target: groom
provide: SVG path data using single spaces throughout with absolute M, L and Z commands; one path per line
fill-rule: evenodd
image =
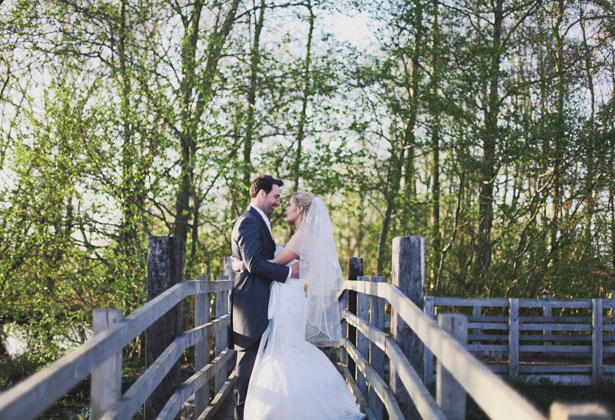
M 237 377 L 234 393 L 236 405 L 235 412 L 235 420 L 242 420 L 247 389 L 257 353 L 261 337 L 268 324 L 269 285 L 272 281 L 285 282 L 289 277 L 298 277 L 299 265 L 295 264 L 292 268 L 267 262 L 274 257 L 275 245 L 270 222 L 268 217 L 280 203 L 280 188 L 283 182 L 268 175 L 261 175 L 252 181 L 250 188 L 250 206 L 236 221 L 231 235 L 232 256 L 244 262 L 246 269 L 235 273 L 231 297 L 232 313 L 232 324 L 234 347 L 237 352 Z

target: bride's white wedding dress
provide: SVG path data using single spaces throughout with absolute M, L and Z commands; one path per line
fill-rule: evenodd
M 313 319 L 308 323 L 308 302 L 310 294 L 306 297 L 304 287 L 306 278 L 302 275 L 300 279 L 289 279 L 284 283 L 272 282 L 269 306 L 269 325 L 262 337 L 250 381 L 245 404 L 244 415 L 245 420 L 358 420 L 366 417 L 360 411 L 348 386 L 333 364 L 321 350 L 306 340 L 306 325 L 312 325 Z M 298 232 L 288 244 L 304 242 L 306 237 L 304 232 Z M 309 279 L 310 273 L 302 268 L 307 262 L 304 253 L 296 252 L 301 256 L 302 272 Z M 337 323 L 339 327 L 339 313 L 337 313 Z M 312 267 L 318 259 L 311 262 Z

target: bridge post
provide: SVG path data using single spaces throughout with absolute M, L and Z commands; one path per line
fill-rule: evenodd
M 420 309 L 423 310 L 424 297 L 425 239 L 421 236 L 405 236 L 394 238 L 392 246 L 392 283 Z M 422 379 L 423 363 L 423 343 L 410 328 L 402 318 L 392 310 L 391 323 L 391 334 L 418 375 Z M 392 365 L 391 368 L 390 384 L 406 420 L 420 419 L 420 416 L 404 385 Z
M 149 243 L 147 278 L 147 300 L 150 301 L 174 285 L 182 281 L 184 240 L 180 238 L 166 236 L 164 237 L 149 237 Z M 152 365 L 160 355 L 182 331 L 181 302 L 152 324 L 145 332 L 145 362 L 146 368 Z M 144 420 L 150 420 L 155 419 L 168 400 L 180 384 L 181 380 L 180 362 L 178 361 L 159 385 L 146 401 L 144 407 Z
M 442 364 L 438 360 L 437 367 L 436 394 L 437 405 L 441 408 L 447 419 L 454 420 L 464 420 L 466 409 L 466 393 L 464 389 Z M 465 346 L 468 334 L 467 317 L 462 314 L 438 314 L 438 324 L 454 338 L 459 342 Z
M 216 318 L 219 318 L 229 313 L 228 291 L 217 292 L 216 299 Z M 215 349 L 216 355 L 219 355 L 223 350 L 227 348 L 229 343 L 228 339 L 229 335 L 228 330 L 225 329 L 216 333 L 215 340 Z M 215 376 L 215 389 L 216 393 L 220 391 L 228 376 L 227 367 L 219 369 Z M 217 276 L 216 281 L 222 281 L 227 280 L 229 277 L 225 275 L 221 276 Z
M 363 275 L 363 258 L 351 257 L 348 260 L 348 280 L 357 280 L 357 278 Z M 347 298 L 347 307 L 349 312 L 357 316 L 357 292 L 349 290 L 346 292 Z M 347 338 L 352 345 L 356 347 L 357 345 L 357 332 L 356 328 L 347 323 Z M 356 382 L 358 378 L 358 371 L 355 362 L 349 357 L 347 357 L 347 365 L 349 370 L 353 376 L 353 380 Z
M 369 322 L 369 312 L 370 296 L 360 293 L 357 297 L 357 316 L 366 322 Z M 369 340 L 364 334 L 357 331 L 357 341 L 356 348 L 359 354 L 369 361 Z M 367 400 L 368 396 L 368 388 L 369 384 L 367 379 L 357 368 L 356 377 L 356 382 L 360 391 L 363 396 L 363 398 Z M 369 281 L 369 277 L 365 276 L 358 276 L 357 281 Z
M 602 378 L 603 362 L 603 302 L 601 298 L 594 298 L 592 301 L 592 384 L 598 384 Z
M 118 352 L 100 365 L 91 375 L 91 413 L 92 419 L 97 420 L 101 418 L 107 410 L 113 406 L 119 399 L 121 395 L 122 361 L 122 353 Z M 92 324 L 94 335 L 99 334 L 108 329 L 116 325 L 123 319 L 122 310 L 118 309 L 97 309 L 93 311 L 93 317 Z
M 195 295 L 195 327 L 205 324 L 209 321 L 209 293 L 204 293 Z M 209 363 L 209 337 L 207 337 L 195 345 L 195 371 L 199 371 Z M 206 384 L 195 393 L 195 408 L 194 417 L 198 418 L 208 405 L 209 401 L 209 386 Z M 196 276 L 196 280 L 205 281 L 210 281 L 209 276 Z
M 370 296 L 370 323 L 380 331 L 384 331 L 385 325 L 385 300 L 376 296 Z M 369 360 L 371 366 L 381 378 L 384 378 L 385 368 L 384 370 L 385 353 L 376 345 L 370 341 Z M 384 416 L 384 406 L 371 384 L 369 389 L 368 404 L 376 420 L 383 420 Z M 372 276 L 372 282 L 376 283 L 381 282 L 385 282 L 385 278 L 380 276 Z

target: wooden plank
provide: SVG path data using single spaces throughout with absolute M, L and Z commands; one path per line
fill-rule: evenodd
M 602 355 L 603 341 L 603 333 L 602 326 L 603 312 L 602 299 L 593 299 L 592 302 L 592 380 L 593 384 L 598 384 L 602 377 L 603 353 Z
M 370 366 L 367 362 L 358 352 L 355 347 L 351 344 L 349 340 L 344 340 L 344 345 L 346 348 L 347 353 L 355 362 L 357 367 L 361 370 L 368 380 L 385 405 L 390 420 L 404 420 L 405 418 L 392 391 Z
M 176 285 L 125 318 L 122 322 L 91 339 L 47 367 L 32 375 L 0 395 L 0 419 L 34 419 L 54 402 L 60 398 L 79 383 L 105 360 L 118 352 L 132 340 L 165 313 L 188 295 L 194 294 L 198 290 L 206 290 L 207 286 L 199 282 L 183 282 Z
M 424 349 L 423 362 L 424 360 L 423 375 L 423 381 L 426 385 L 430 385 L 434 383 L 434 362 L 433 353 L 425 345 Z M 435 318 L 435 313 L 434 296 L 426 296 L 425 299 L 423 311 L 429 319 L 434 320 Z
M 533 374 L 542 374 L 567 373 L 580 373 L 590 375 L 592 370 L 590 365 L 548 365 L 533 364 L 529 365 L 520 365 L 520 373 Z
M 166 403 L 155 420 L 171 420 L 175 419 L 185 401 L 201 387 L 206 385 L 208 380 L 215 376 L 215 373 L 221 369 L 225 369 L 226 366 L 231 357 L 236 351 L 232 349 L 227 349 L 221 353 L 209 364 L 199 371 L 198 371 L 177 388 Z
M 510 298 L 509 301 L 509 373 L 510 378 L 514 380 L 518 379 L 519 369 L 519 298 Z
M 613 365 L 604 365 L 603 368 L 603 374 L 615 374 L 615 366 Z
M 466 393 L 463 387 L 457 381 L 451 373 L 446 369 L 442 363 L 438 360 L 437 367 L 436 392 L 436 400 L 448 420 L 465 420 L 466 408 Z M 465 345 L 467 338 L 467 319 L 465 315 L 459 314 L 438 314 L 438 325 L 442 328 L 461 344 Z
M 209 323 L 210 311 L 209 294 L 195 294 L 195 327 Z M 199 371 L 209 363 L 209 336 L 205 335 L 204 339 L 198 341 L 195 346 L 195 370 Z M 195 417 L 198 417 L 204 411 L 208 404 L 209 400 L 209 386 L 204 386 L 197 391 L 195 397 Z M 197 276 L 196 279 L 200 281 L 209 281 L 209 276 Z
M 509 326 L 508 324 L 508 320 L 504 321 L 506 322 L 498 323 L 489 323 L 483 322 L 479 323 L 473 322 L 468 322 L 468 329 L 492 330 L 508 330 Z
M 566 345 L 568 346 L 560 345 L 544 344 L 542 345 L 520 345 L 520 352 L 549 352 L 572 353 L 586 353 L 589 355 L 591 351 L 591 346 L 587 345 Z
M 352 376 L 346 365 L 340 364 L 336 364 L 336 366 L 346 381 L 348 386 L 350 390 L 354 396 L 357 403 L 360 409 L 366 416 L 366 420 L 375 420 L 375 417 L 367 402 L 363 397 L 356 383 L 353 381 Z
M 215 320 L 185 332 L 180 335 L 159 357 L 135 382 L 122 397 L 117 404 L 106 413 L 103 418 L 105 420 L 110 420 L 116 417 L 130 419 L 144 403 L 147 398 L 167 374 L 174 364 L 182 355 L 185 350 L 220 329 L 227 328 L 230 322 L 230 317 L 228 314 L 226 317 Z
M 213 282 L 190 281 L 177 284 L 126 317 L 124 321 L 93 338 L 45 368 L 30 376 L 0 395 L 0 419 L 16 419 L 25 420 L 34 419 L 58 399 L 62 397 L 112 355 L 117 353 L 133 339 L 184 298 L 199 293 L 208 293 L 232 288 L 232 282 Z
M 556 324 L 534 323 L 528 323 L 520 325 L 520 330 L 525 331 L 556 331 L 587 332 L 591 331 L 591 325 L 575 324 Z
M 434 297 L 434 302 L 435 306 L 474 306 L 478 304 L 485 307 L 508 307 L 508 300 L 505 298 L 468 298 L 446 297 Z
M 236 373 L 237 372 L 233 371 L 219 391 L 214 397 L 211 402 L 200 416 L 197 417 L 197 420 L 212 420 L 217 413 L 224 404 L 227 399 L 231 394 L 233 390 L 236 379 Z
M 369 321 L 369 296 L 364 294 L 358 294 L 357 299 L 357 316 L 365 321 Z M 367 360 L 369 360 L 369 341 L 365 335 L 357 331 L 357 343 L 356 347 L 361 356 Z M 357 372 L 357 385 L 364 398 L 367 399 L 368 395 L 368 385 L 367 378 L 359 372 Z M 357 281 L 369 281 L 369 277 L 363 276 L 357 276 Z
M 376 296 L 370 296 L 370 324 L 377 330 L 384 330 L 385 322 L 385 300 Z M 369 340 L 369 362 L 374 370 L 380 377 L 384 378 L 385 372 L 385 352 Z M 368 392 L 368 403 L 375 420 L 383 420 L 385 415 L 384 412 L 384 405 L 371 385 Z M 372 276 L 372 282 L 385 282 L 385 278 L 381 276 Z
M 348 260 L 348 280 L 356 280 L 358 277 L 363 275 L 363 258 L 351 257 Z M 348 291 L 347 296 L 347 307 L 350 312 L 356 315 L 357 311 L 357 293 L 353 291 Z M 353 326 L 349 325 L 348 324 L 347 339 L 356 346 L 357 342 L 357 333 Z M 353 379 L 356 383 L 357 377 L 357 369 L 352 358 L 347 358 L 347 361 L 349 370 L 353 375 Z
M 437 404 L 434 400 L 416 372 L 392 337 L 382 331 L 373 327 L 347 311 L 342 314 L 349 323 L 353 324 L 357 329 L 367 336 L 372 343 L 382 349 L 389 358 L 391 365 L 395 367 L 401 380 L 409 394 L 422 418 L 439 419 L 444 419 L 446 418 Z
M 221 291 L 216 296 L 216 317 L 219 318 L 229 313 L 228 296 L 226 291 Z M 228 329 L 222 329 L 216 333 L 215 340 L 215 355 L 220 354 L 224 349 L 228 347 Z M 215 392 L 218 392 L 224 384 L 227 379 L 228 373 L 228 369 L 220 369 L 215 376 Z M 229 278 L 226 276 L 217 276 L 216 281 L 224 281 Z
M 371 283 L 345 281 L 342 286 L 345 289 L 352 289 L 359 292 L 376 295 L 385 298 L 398 313 L 412 328 L 418 336 L 451 373 L 490 418 L 497 418 L 502 420 L 525 419 L 545 419 L 545 417 L 511 387 L 474 357 L 458 343 L 438 327 L 433 321 L 428 319 L 418 307 L 393 286 L 387 283 Z
M 338 295 L 338 300 L 340 303 L 340 307 L 341 311 L 348 310 L 348 298 L 349 292 L 343 292 Z M 342 339 L 348 338 L 348 333 L 350 326 L 349 327 L 346 321 L 342 316 L 341 321 L 341 335 Z M 339 346 L 339 359 L 340 363 L 347 365 L 348 361 L 346 352 L 343 346 Z
M 595 403 L 573 404 L 567 404 L 556 402 L 551 405 L 549 413 L 549 420 L 611 420 L 612 418 L 608 411 L 603 407 Z
M 118 352 L 103 363 L 92 373 L 91 380 L 90 404 L 91 408 L 91 415 L 94 420 L 100 419 L 105 411 L 114 405 L 120 397 L 121 393 L 122 367 L 122 353 Z M 123 314 L 121 309 L 97 309 L 93 311 L 92 327 L 95 336 L 117 324 L 123 319 Z
M 422 310 L 424 298 L 425 241 L 422 236 L 403 236 L 393 238 L 392 251 L 392 260 L 391 283 L 417 307 Z M 423 343 L 402 317 L 397 312 L 397 308 L 393 308 L 391 316 L 391 332 L 395 340 L 419 376 L 422 377 L 423 361 Z M 391 366 L 390 385 L 403 412 L 407 419 L 418 419 L 419 415 L 408 393 L 393 367 Z
M 549 299 L 548 304 L 553 308 L 575 308 L 584 309 L 582 308 L 591 309 L 591 299 L 585 299 L 577 299 L 559 300 Z M 527 308 L 542 308 L 545 306 L 546 300 L 544 299 L 520 299 L 520 307 Z

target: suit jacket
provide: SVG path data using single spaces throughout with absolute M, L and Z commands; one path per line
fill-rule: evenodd
M 255 209 L 251 207 L 237 219 L 232 232 L 231 241 L 233 256 L 245 262 L 246 270 L 234 273 L 234 282 L 231 297 L 231 318 L 234 346 L 242 349 L 246 349 L 257 341 L 265 330 L 268 324 L 267 312 L 270 292 L 269 286 L 272 281 L 286 282 L 289 271 L 288 267 L 270 263 L 266 260 L 274 258 L 275 245 L 265 221 Z

